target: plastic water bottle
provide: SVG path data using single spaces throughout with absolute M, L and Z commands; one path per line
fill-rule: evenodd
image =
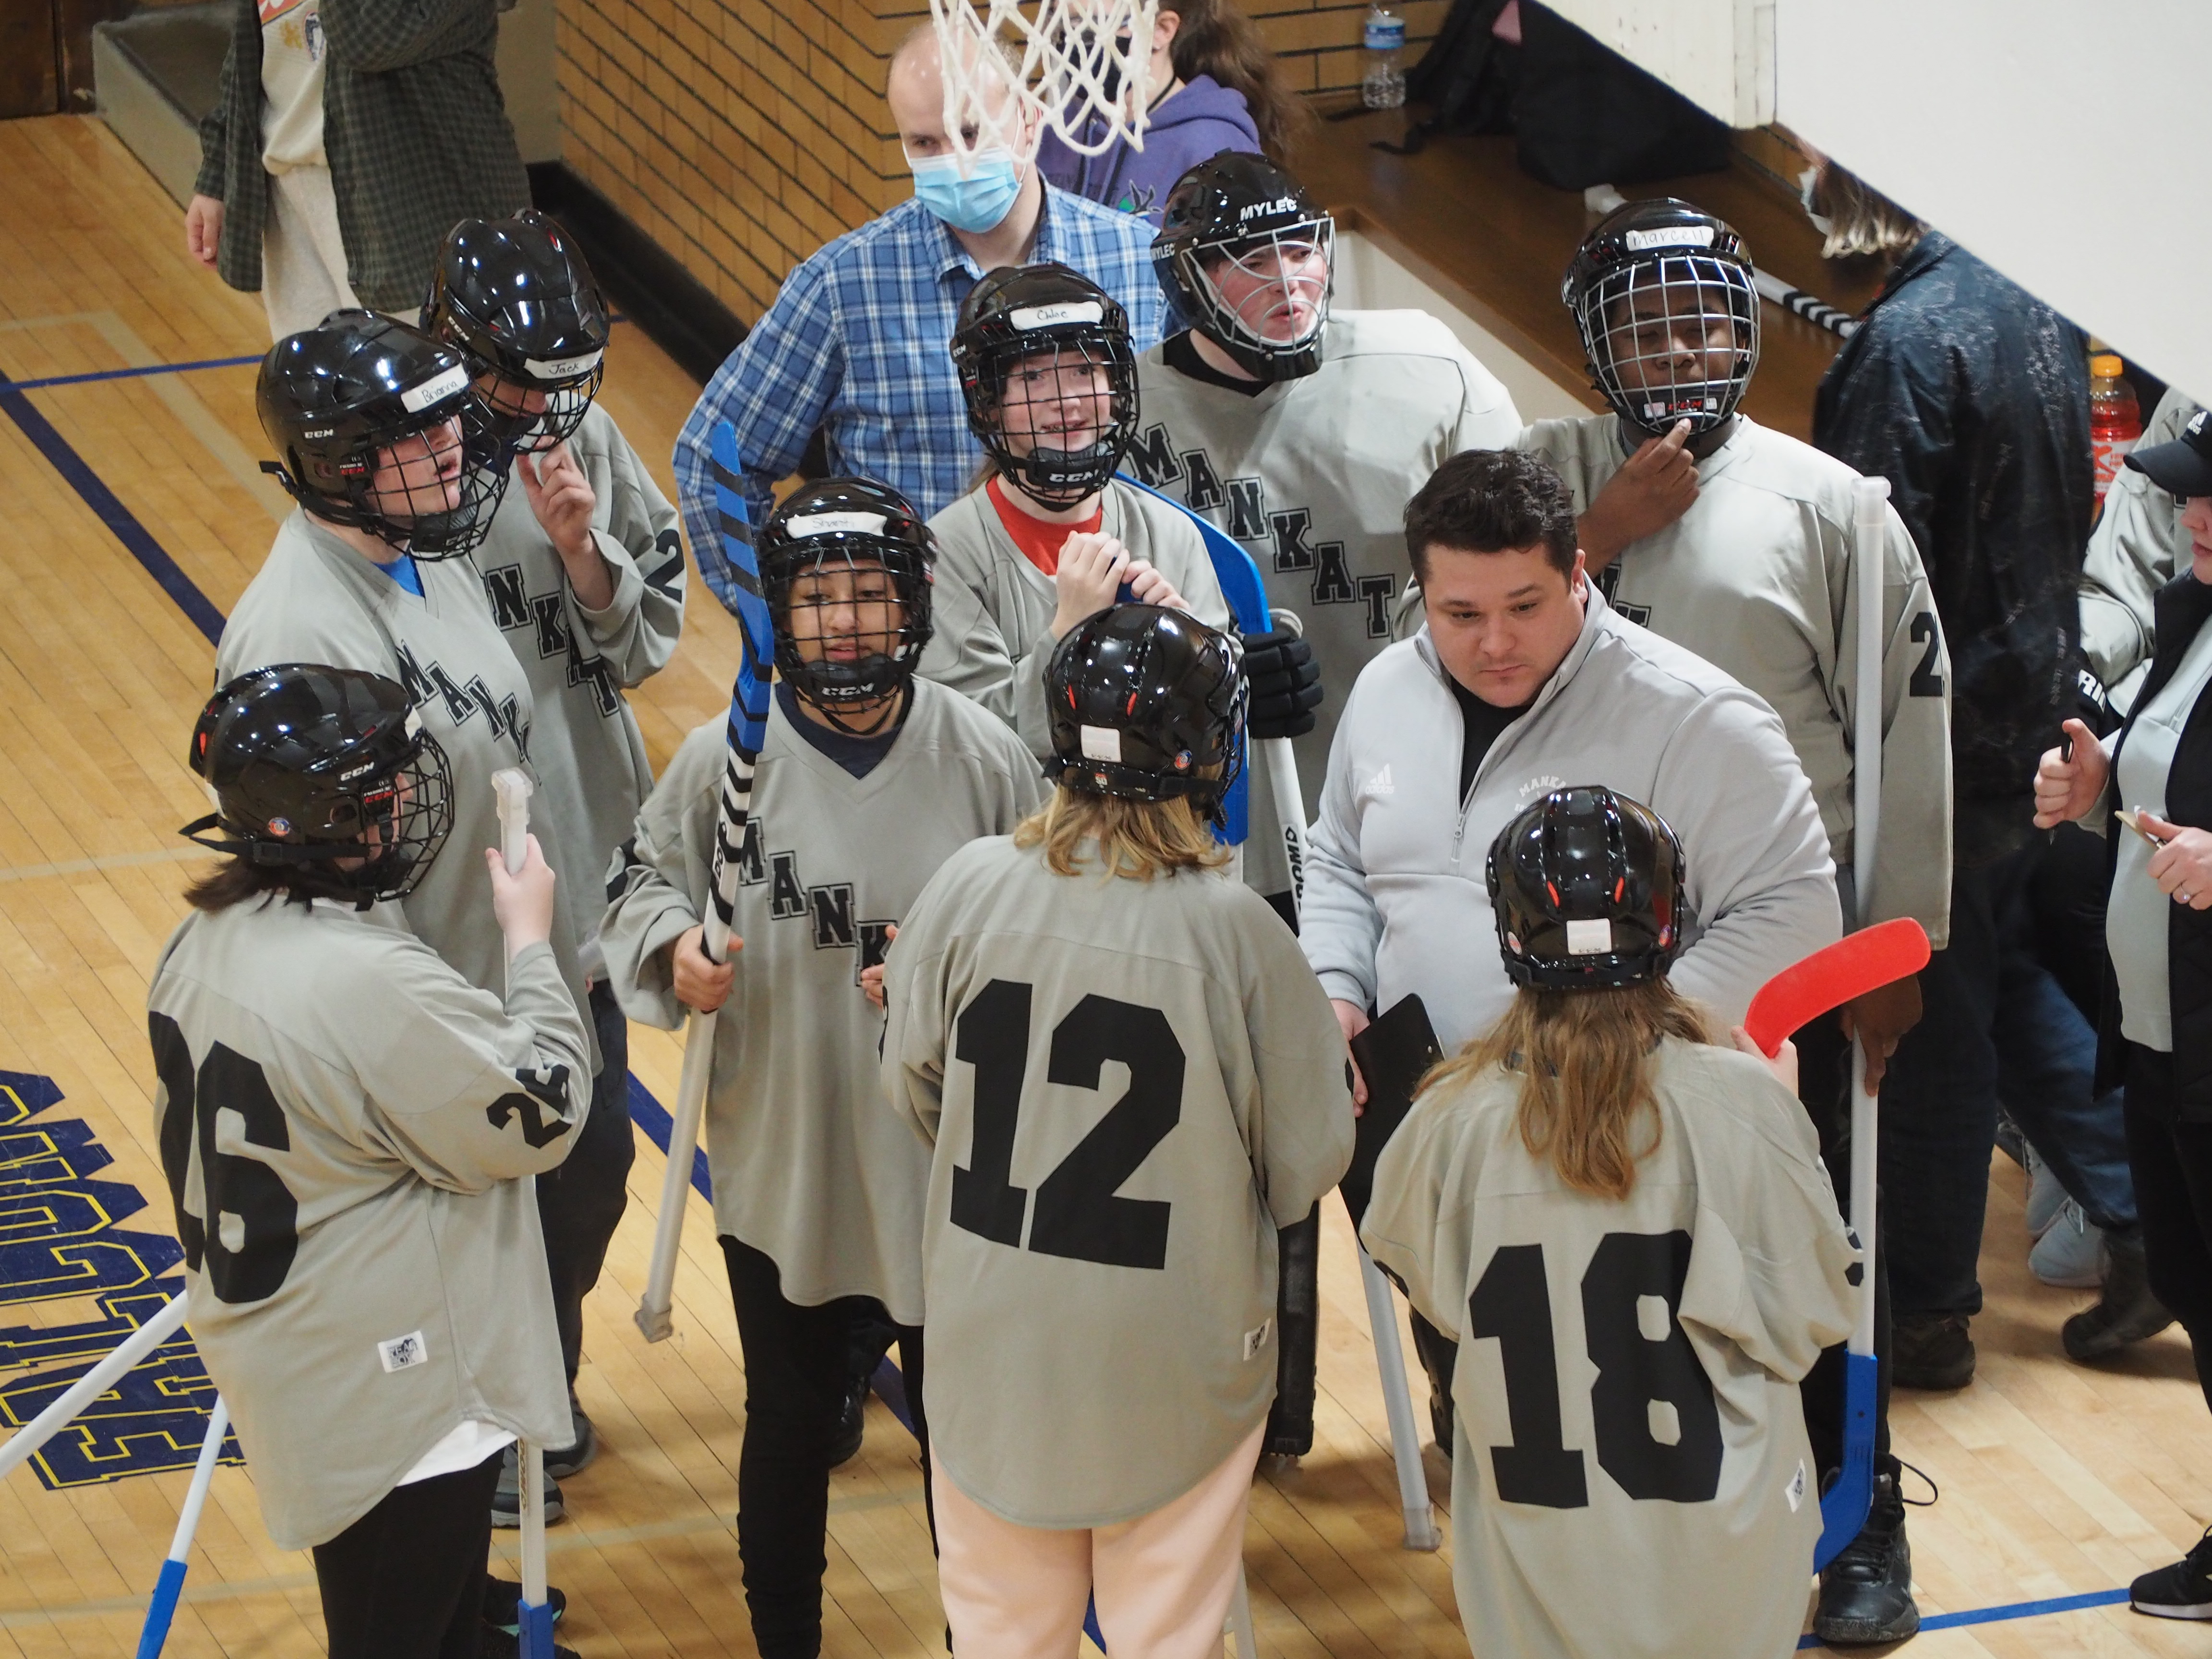
M 2126 457 L 2142 434 L 2139 402 L 2130 383 L 2123 376 L 2123 361 L 2117 354 L 2100 353 L 2090 357 L 2090 426 L 2094 456 L 2095 497 L 2100 509 Z
M 1402 106 L 1406 98 L 1406 81 L 1401 61 L 1405 44 L 1406 27 L 1403 15 L 1392 10 L 1381 0 L 1374 0 L 1364 22 L 1363 40 L 1365 52 L 1365 65 L 1361 88 L 1363 106 L 1371 109 L 1390 109 Z

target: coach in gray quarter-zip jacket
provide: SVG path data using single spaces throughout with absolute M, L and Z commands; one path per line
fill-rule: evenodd
M 1841 933 L 1833 865 L 1810 787 L 1778 716 L 1763 701 L 1700 658 L 1619 617 L 1583 575 L 1569 492 L 1547 462 L 1524 453 L 1472 451 L 1448 459 L 1407 507 L 1408 545 L 1426 598 L 1428 623 L 1375 659 L 1357 680 L 1336 733 L 1310 856 L 1300 939 L 1349 1036 L 1365 1025 L 1366 1013 L 1418 992 L 1447 1053 L 1490 1028 L 1514 994 L 1500 964 L 1484 867 L 1493 836 L 1528 801 L 1564 785 L 1602 784 L 1653 806 L 1678 833 L 1687 860 L 1686 950 L 1670 975 L 1676 988 L 1704 1003 L 1725 1030 L 1767 979 Z

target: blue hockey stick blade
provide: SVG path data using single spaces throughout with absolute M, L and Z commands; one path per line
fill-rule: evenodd
M 1870 1512 L 1873 1489 L 1878 1361 L 1874 1355 L 1847 1352 L 1843 1461 L 1838 1477 L 1820 1499 L 1823 1528 L 1815 1550 L 1814 1571 L 1823 1569 L 1859 1534 Z
M 722 421 L 711 428 L 710 448 L 722 556 L 736 591 L 735 615 L 740 628 L 742 657 L 732 695 L 730 727 L 732 744 L 745 754 L 757 754 L 764 738 L 769 694 L 768 669 L 774 658 L 773 622 L 760 584 L 753 530 L 741 485 L 740 459 L 733 426 Z

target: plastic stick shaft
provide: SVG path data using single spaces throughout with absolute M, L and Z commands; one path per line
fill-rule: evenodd
M 701 1129 L 716 1035 L 718 1014 L 694 1012 L 690 1022 L 676 1109 L 673 1114 L 653 1247 L 646 1287 L 634 1319 L 648 1342 L 665 1341 L 672 1333 L 672 1280 L 680 1249 L 682 1221 L 689 1197 L 695 1153 Z M 710 907 L 708 927 L 715 921 Z
M 1389 1281 L 1362 1245 L 1359 1253 L 1363 1286 L 1367 1302 L 1401 1492 L 1405 1548 L 1425 1551 L 1438 1549 L 1441 1542 L 1428 1493 L 1391 1289 Z
M 1301 786 L 1292 742 L 1287 738 L 1265 739 L 1275 816 L 1289 867 L 1293 905 L 1302 915 L 1305 854 L 1305 826 Z
M 1857 925 L 1864 927 L 1872 917 L 1881 811 L 1887 505 L 1891 489 L 1887 479 L 1861 478 L 1853 483 L 1854 586 L 1858 608 L 1856 647 L 1856 696 L 1854 710 L 1854 839 L 1852 860 Z M 1852 1170 L 1851 1224 L 1860 1243 L 1863 1264 L 1850 1352 L 1871 1355 L 1875 1321 L 1875 1279 L 1873 1265 L 1876 1219 L 1878 1102 L 1866 1092 L 1863 1048 L 1854 1042 L 1852 1073 Z
M 0 1480 L 33 1455 L 44 1443 L 181 1327 L 185 1318 L 185 1296 L 180 1292 L 109 1354 L 0 1448 Z
M 526 1439 L 518 1443 L 520 1484 L 521 1586 L 520 1613 L 521 1659 L 554 1659 L 550 1610 L 548 1601 L 544 1519 L 544 1474 L 542 1447 Z
M 155 1659 L 163 1650 L 185 1580 L 189 1554 L 228 1427 L 228 1408 L 218 1395 L 212 1409 L 187 1493 L 151 1601 L 137 1653 L 137 1659 Z

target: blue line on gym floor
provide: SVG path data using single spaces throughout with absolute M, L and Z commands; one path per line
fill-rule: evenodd
M 0 374 L 0 406 L 77 494 L 212 643 L 219 639 L 224 617 L 22 393 L 35 387 L 173 370 L 238 366 L 260 361 L 257 358 L 242 358 L 16 383 Z M 1921 1623 L 1922 1632 L 2030 1618 L 2126 1603 L 2130 1592 L 2118 1589 L 1927 1616 Z M 671 1115 L 633 1073 L 629 1079 L 629 1115 L 665 1155 L 672 1127 Z M 712 1201 L 706 1153 L 696 1149 L 691 1185 Z M 1819 1639 L 1808 1634 L 1797 1644 L 1801 1650 L 1821 1648 Z
M 165 363 L 47 377 L 12 382 L 15 391 L 25 391 L 201 370 L 233 368 L 258 364 L 263 360 L 259 356 L 241 356 L 174 363 Z

